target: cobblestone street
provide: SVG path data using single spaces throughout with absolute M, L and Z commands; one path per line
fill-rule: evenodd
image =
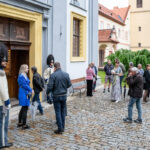
M 22 130 L 17 128 L 17 121 L 15 120 L 11 121 L 9 133 L 10 141 L 14 142 L 14 146 L 10 149 L 31 149 L 35 150 L 38 149 L 61 150 L 146 150 L 150 149 L 150 116 L 149 118 L 150 110 L 150 103 L 146 104 L 143 104 L 143 124 L 139 125 L 134 123 L 130 124 L 125 124 L 122 120 L 127 114 L 127 100 L 118 103 L 114 103 L 110 102 L 110 94 L 107 93 L 105 94 L 102 93 L 102 88 L 96 92 L 92 98 L 88 98 L 82 95 L 82 98 L 76 97 L 72 98 L 72 100 L 68 101 L 68 115 L 66 119 L 66 128 L 65 132 L 61 135 L 56 135 L 52 132 L 56 129 L 55 116 L 54 111 L 52 107 L 46 110 L 44 116 L 37 115 L 34 125 L 29 118 L 29 124 L 33 127 L 29 130 Z M 136 109 L 134 106 L 133 120 L 137 117 Z

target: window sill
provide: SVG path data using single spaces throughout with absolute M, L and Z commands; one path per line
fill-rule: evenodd
M 86 58 L 84 57 L 71 57 L 71 62 L 85 62 L 86 60 Z

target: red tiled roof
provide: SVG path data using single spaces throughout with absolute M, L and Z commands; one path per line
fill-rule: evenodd
M 115 9 L 111 10 L 107 8 L 101 4 L 99 4 L 99 14 L 100 14 L 118 23 L 122 25 L 126 25 L 124 24 L 125 22 L 125 20 L 128 13 L 130 7 L 124 8 L 119 8 L 115 7 Z M 122 12 L 119 12 L 120 11 Z
M 112 11 L 117 15 L 120 16 L 123 20 L 125 24 L 126 18 L 127 17 L 130 7 L 129 5 L 128 7 L 122 8 L 114 7 Z
M 98 35 L 99 33 L 98 37 L 98 41 L 101 42 L 112 42 L 119 43 L 119 41 L 117 40 L 115 40 L 111 38 L 112 30 L 113 29 L 105 29 L 103 30 L 99 30 L 99 31 Z

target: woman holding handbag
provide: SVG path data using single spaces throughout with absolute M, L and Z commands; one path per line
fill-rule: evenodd
M 20 112 L 19 111 L 18 123 L 18 127 L 22 127 L 22 129 L 29 129 L 30 127 L 30 126 L 26 124 L 27 118 L 28 106 L 29 108 L 30 103 L 30 99 L 32 95 L 34 92 L 30 86 L 30 81 L 28 77 L 27 78 L 27 74 L 29 70 L 28 65 L 24 64 L 22 65 L 21 66 L 19 72 L 18 80 L 19 88 L 19 92 L 18 96 L 19 100 L 19 105 L 22 106 Z
M 87 96 L 93 96 L 92 92 L 93 82 L 93 78 L 97 76 L 94 74 L 93 68 L 92 70 L 92 66 L 90 63 L 86 71 L 86 75 L 87 87 Z

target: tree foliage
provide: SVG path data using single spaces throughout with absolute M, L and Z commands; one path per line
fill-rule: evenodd
M 119 50 L 107 57 L 107 61 L 108 59 L 112 61 L 113 64 L 115 64 L 115 58 L 117 58 L 121 61 L 120 62 L 124 64 L 127 71 L 129 68 L 129 63 L 132 62 L 133 62 L 134 66 L 137 66 L 138 64 L 142 64 L 143 68 L 144 69 L 145 69 L 147 64 L 150 64 L 150 51 L 149 51 L 145 49 L 135 52 L 130 50 L 122 49 Z

